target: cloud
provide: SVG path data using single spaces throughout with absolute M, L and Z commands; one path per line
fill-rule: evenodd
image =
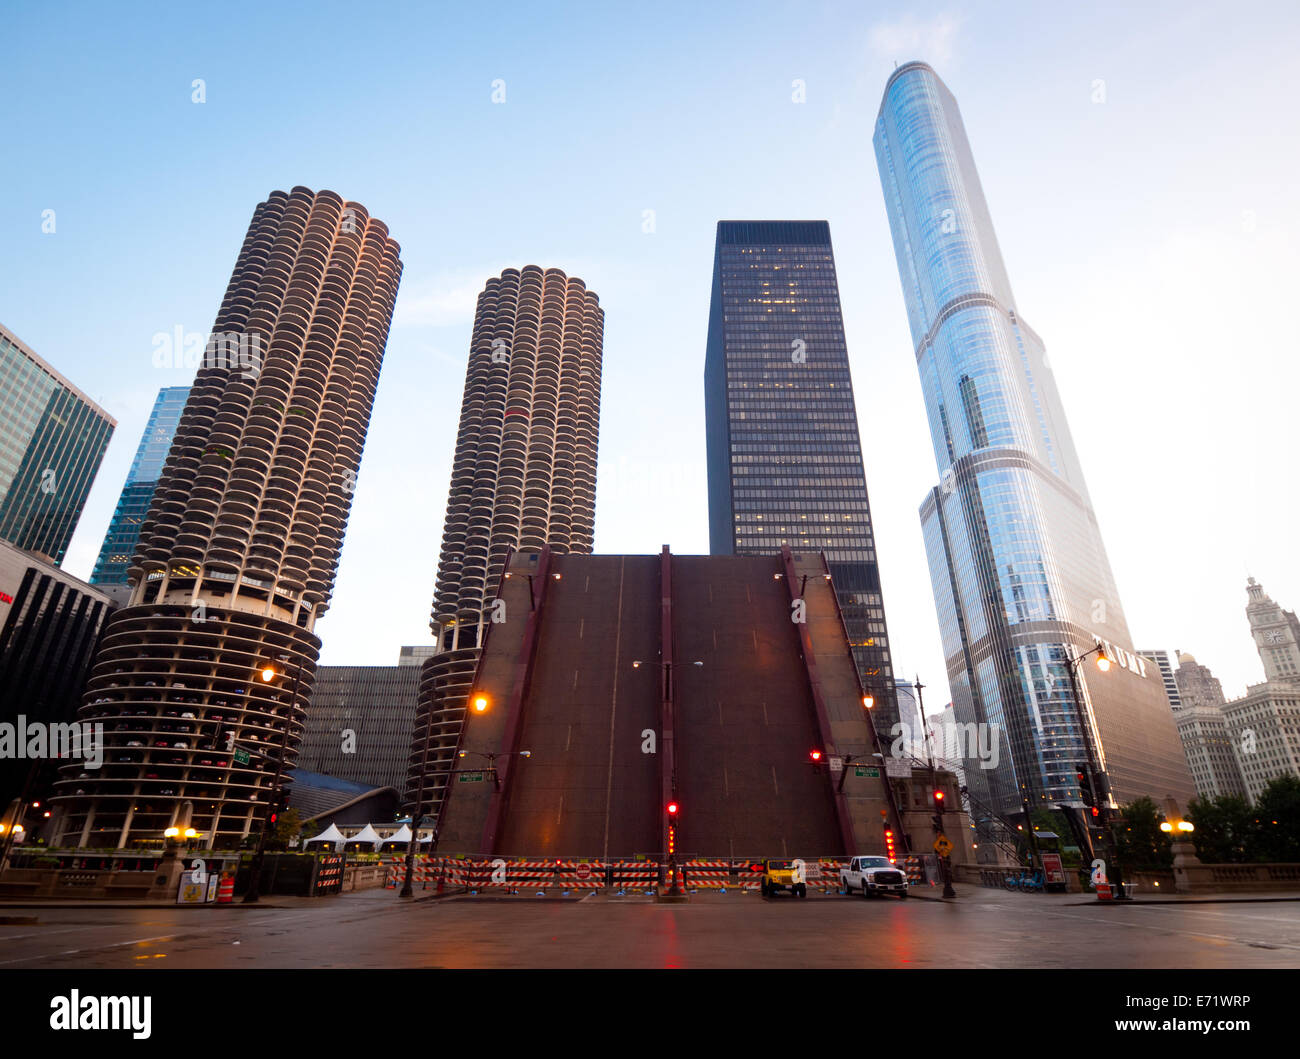
M 401 290 L 394 312 L 393 325 L 411 325 L 444 326 L 472 321 L 478 297 L 489 277 L 501 273 L 499 269 L 483 271 L 460 270 L 454 273 L 442 273 L 423 283 Z
M 935 64 L 945 64 L 952 58 L 956 37 L 962 21 L 958 15 L 942 13 L 928 19 L 921 19 L 908 13 L 894 20 L 881 22 L 872 27 L 869 37 L 871 48 L 882 57 L 900 63 L 913 60 L 920 60 Z

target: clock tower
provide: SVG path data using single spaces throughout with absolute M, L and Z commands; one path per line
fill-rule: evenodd
M 1253 637 L 1264 665 L 1266 681 L 1300 682 L 1300 622 L 1294 612 L 1285 611 L 1268 596 L 1252 576 L 1247 585 L 1249 600 L 1246 610 Z

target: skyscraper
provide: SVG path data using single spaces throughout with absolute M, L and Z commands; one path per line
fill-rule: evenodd
M 1135 654 L 1043 343 L 1023 319 L 1016 305 L 956 101 L 932 68 L 914 61 L 897 69 L 888 80 L 876 124 L 874 142 L 940 478 L 920 509 L 955 710 L 961 721 L 995 725 L 1011 743 L 998 768 L 967 771 L 973 796 L 1004 812 L 1080 799 L 1074 768 L 1087 758 L 1080 719 L 1095 732 L 1093 741 L 1115 797 L 1123 802 L 1139 795 L 1190 797 L 1192 785 L 1157 668 Z M 1078 665 L 1079 701 L 1075 699 L 1069 666 L 1100 642 L 1115 665 L 1104 675 L 1089 665 Z
M 1216 708 L 1223 705 L 1226 700 L 1219 680 L 1214 677 L 1209 667 L 1199 664 L 1191 653 L 1179 652 L 1178 656 L 1179 666 L 1174 675 L 1179 694 L 1180 708 Z
M 0 326 L 0 539 L 61 565 L 117 421 L 60 375 L 8 330 Z
M 1265 670 L 1265 680 L 1269 682 L 1300 682 L 1300 620 L 1294 612 L 1285 610 L 1268 596 L 1252 576 L 1247 587 L 1249 600 L 1246 610 L 1252 634 Z
M 1152 650 L 1139 650 L 1138 654 L 1143 658 L 1156 664 L 1160 671 L 1161 677 L 1171 709 L 1177 710 L 1181 708 L 1182 703 L 1171 659 L 1167 651 L 1151 649 Z
M 898 719 L 897 699 L 829 226 L 826 221 L 720 221 L 717 230 L 705 373 L 710 546 L 711 554 L 772 555 L 787 543 L 792 549 L 824 552 L 863 686 L 874 698 L 877 728 L 885 735 Z
M 110 523 L 90 580 L 93 585 L 124 585 L 128 583 L 127 572 L 140 537 L 140 530 L 146 517 L 191 387 L 179 386 L 160 389 Z
M 460 734 L 468 692 L 493 616 L 490 610 L 509 551 L 537 551 L 547 544 L 555 554 L 592 552 L 604 315 L 597 297 L 582 280 L 558 270 L 529 266 L 489 279 L 477 302 L 430 625 L 439 651 L 422 666 L 420 702 L 413 734 L 407 802 L 433 814 L 439 807 Z
M 298 187 L 288 194 L 276 190 L 256 209 L 157 487 L 130 571 L 131 605 L 115 614 L 104 631 L 84 697 L 81 718 L 105 723 L 108 763 L 94 775 L 70 766 L 60 783 L 65 843 L 117 847 L 159 843 L 187 801 L 193 804 L 192 823 L 207 846 L 234 844 L 261 825 L 279 760 L 293 764 L 320 646 L 313 627 L 328 608 L 402 267 L 385 225 L 334 193 Z M 268 663 L 274 671 L 270 680 L 260 678 Z

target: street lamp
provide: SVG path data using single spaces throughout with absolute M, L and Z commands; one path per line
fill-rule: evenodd
M 243 903 L 258 903 L 260 878 L 263 866 L 272 810 L 277 803 L 279 796 L 288 736 L 298 698 L 301 672 L 301 665 L 286 655 L 280 655 L 280 661 L 293 663 L 294 669 L 293 681 L 288 713 L 285 720 L 275 771 L 270 790 L 269 800 L 262 818 L 262 824 L 250 869 L 248 888 L 243 898 Z M 268 684 L 283 674 L 282 670 L 277 670 L 273 662 L 268 661 L 260 671 L 261 681 Z
M 1103 673 L 1109 671 L 1111 663 L 1102 644 L 1098 643 L 1093 649 L 1076 655 L 1068 661 L 1067 668 L 1070 678 L 1076 717 L 1087 755 L 1090 781 L 1094 778 L 1103 789 L 1095 791 L 1103 842 L 1108 862 L 1114 868 L 1115 892 L 1114 900 L 1128 900 L 1124 891 L 1121 866 L 1118 859 L 1118 851 L 1110 825 L 1109 814 L 1110 791 L 1108 778 L 1101 768 L 1091 734 L 1091 729 L 1086 723 L 1077 675 L 1077 669 L 1086 659 L 1095 655 L 1097 668 Z
M 399 898 L 409 898 L 413 896 L 412 884 L 414 872 L 414 861 L 418 840 L 419 823 L 423 818 L 423 798 L 425 786 L 425 776 L 428 769 L 428 757 L 433 725 L 434 698 L 441 698 L 441 690 L 435 682 L 434 694 L 431 698 L 426 718 L 425 734 L 423 750 L 419 762 L 419 770 L 415 804 L 411 813 L 412 832 L 407 847 L 405 858 L 405 872 L 403 884 L 399 893 Z M 505 578 L 511 576 L 507 571 Z

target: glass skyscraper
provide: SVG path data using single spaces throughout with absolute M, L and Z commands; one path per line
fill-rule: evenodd
M 188 386 L 162 388 L 159 392 L 109 526 L 90 580 L 95 585 L 128 584 L 127 572 L 139 541 L 140 529 L 147 514 L 190 390 Z
M 705 371 L 710 543 L 711 554 L 771 555 L 787 543 L 791 549 L 824 552 L 863 686 L 875 697 L 877 729 L 886 734 L 899 716 L 829 225 L 826 221 L 722 221 L 718 223 Z
M 58 566 L 62 562 L 116 424 L 115 420 L 67 381 L 9 331 L 0 326 L 0 537 L 21 549 L 46 557 Z
M 957 720 L 997 725 L 1010 744 L 997 769 L 967 769 L 973 798 L 999 812 L 1080 800 L 1074 769 L 1087 759 L 1078 716 L 1094 729 L 1112 792 L 1121 802 L 1140 794 L 1188 796 L 1192 787 L 1157 669 L 1134 651 L 1043 343 L 1018 312 L 955 98 L 930 66 L 913 61 L 897 69 L 886 84 L 874 141 L 940 478 L 920 509 Z M 1080 712 L 1071 689 L 1070 662 L 1101 643 L 1116 664 L 1106 675 L 1079 665 Z

